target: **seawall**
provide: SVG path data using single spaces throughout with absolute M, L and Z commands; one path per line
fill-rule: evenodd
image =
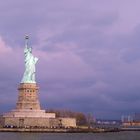
M 117 132 L 120 130 L 116 129 L 81 129 L 77 128 L 63 129 L 56 129 L 52 128 L 54 129 L 44 128 L 0 128 L 0 132 L 31 132 L 46 133 L 94 133 L 109 132 Z

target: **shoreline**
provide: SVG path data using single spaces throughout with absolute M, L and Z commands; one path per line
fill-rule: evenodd
M 108 129 L 100 128 L 89 128 L 85 129 L 77 128 L 68 128 L 70 129 L 60 128 L 61 129 L 57 128 L 52 128 L 54 129 L 50 128 L 0 128 L 0 132 L 28 132 L 43 133 L 101 133 L 114 132 L 129 131 L 140 131 L 140 128 L 106 128 Z
M 0 128 L 0 132 L 30 132 L 45 133 L 98 133 L 113 132 L 118 132 L 121 130 L 117 129 L 90 129 L 92 128 L 88 129 L 81 129 L 77 128 L 67 129 L 57 129 L 41 128 Z

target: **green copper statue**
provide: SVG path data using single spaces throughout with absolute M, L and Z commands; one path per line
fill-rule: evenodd
M 25 44 L 24 54 L 25 60 L 24 59 L 25 63 L 25 70 L 21 83 L 36 83 L 35 78 L 35 64 L 37 63 L 38 59 L 39 58 L 34 57 L 32 53 L 32 48 L 28 46 L 28 41 L 29 37 L 27 35 L 25 38 L 26 41 Z

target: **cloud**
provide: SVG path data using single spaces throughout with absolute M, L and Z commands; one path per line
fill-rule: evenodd
M 109 0 L 104 1 L 100 0 L 73 0 L 69 1 L 61 0 L 57 1 L 43 0 L 19 1 L 15 0 L 11 2 L 6 0 L 0 4 L 0 18 L 2 19 L 0 23 L 0 70 L 0 99 L 1 97 L 0 104 L 4 107 L 5 102 L 5 110 L 11 109 L 13 108 L 18 94 L 17 89 L 24 71 L 24 58 L 23 54 L 24 42 L 24 38 L 25 34 L 29 34 L 30 38 L 30 44 L 33 48 L 33 54 L 39 58 L 37 66 L 37 81 L 40 87 L 40 98 L 44 108 L 68 108 L 79 111 L 88 112 L 93 112 L 97 118 L 120 118 L 121 114 L 125 114 L 139 111 L 138 107 L 140 98 L 139 96 L 140 70 L 140 60 L 139 49 L 140 44 L 139 37 L 140 33 L 139 18 L 139 0 L 134 0 L 134 3 L 130 0 L 117 0 L 119 1 Z
M 0 52 L 1 54 L 5 54 L 11 52 L 11 48 L 6 46 L 5 42 L 1 39 L 3 38 L 0 38 Z

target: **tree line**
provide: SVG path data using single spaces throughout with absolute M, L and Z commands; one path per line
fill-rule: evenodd
M 77 125 L 81 126 L 82 125 L 87 125 L 85 126 L 90 125 L 95 122 L 95 119 L 91 113 L 86 114 L 82 112 L 77 112 L 65 109 L 48 109 L 47 108 L 46 113 L 55 113 L 56 115 L 56 117 L 64 117 L 68 118 L 68 117 L 72 118 L 76 118 L 76 121 Z

